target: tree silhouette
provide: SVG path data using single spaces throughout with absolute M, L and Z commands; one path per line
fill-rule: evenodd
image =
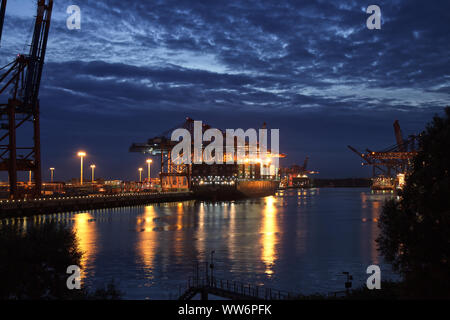
M 404 283 L 404 296 L 431 298 L 436 297 L 450 297 L 450 178 L 449 174 L 450 158 L 450 108 L 446 107 L 444 117 L 435 116 L 433 120 L 419 138 L 419 151 L 413 162 L 413 168 L 407 178 L 405 187 L 400 201 L 393 200 L 386 202 L 379 220 L 381 232 L 377 240 L 378 248 L 387 261 L 392 263 L 394 270 L 398 271 L 403 277 Z
M 52 223 L 43 224 L 24 228 L 18 224 L 2 225 L 0 235 L 0 280 L 0 298 L 7 299 L 64 299 L 75 293 L 68 290 L 66 284 L 67 277 L 66 270 L 69 265 L 79 265 L 81 253 L 78 249 L 75 234 L 70 230 Z
M 91 293 L 85 288 L 78 290 L 68 290 L 66 282 L 69 276 L 66 272 L 69 265 L 79 265 L 82 254 L 78 247 L 75 233 L 67 227 L 53 223 L 44 223 L 39 225 L 30 225 L 26 227 L 20 224 L 7 224 L 0 225 L 0 300 L 7 299 L 97 299 L 105 300 L 110 299 L 120 299 L 122 294 L 112 281 L 106 288 L 100 288 Z

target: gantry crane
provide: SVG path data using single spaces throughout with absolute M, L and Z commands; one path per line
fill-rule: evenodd
M 170 135 L 175 129 L 182 128 L 187 130 L 193 138 L 194 134 L 194 119 L 187 117 L 183 123 L 155 137 L 148 139 L 147 143 L 133 143 L 128 151 L 133 152 L 137 152 L 145 154 L 159 155 L 161 160 L 161 167 L 160 176 L 161 186 L 166 185 L 170 189 L 176 186 L 191 187 L 192 176 L 204 171 L 208 167 L 213 168 L 213 166 L 202 164 L 196 164 L 192 165 L 194 157 L 194 139 L 191 140 L 191 154 L 189 155 L 191 164 L 175 164 L 172 160 L 172 149 L 179 143 L 176 141 L 172 141 Z M 249 161 L 245 166 L 252 169 L 256 172 L 256 167 L 259 166 L 267 169 L 268 164 L 259 163 L 258 165 L 250 162 L 250 159 L 246 159 Z M 206 130 L 211 129 L 210 125 L 202 123 L 202 137 Z M 285 154 L 273 154 L 268 150 L 265 151 L 272 157 L 285 157 Z M 244 147 L 244 153 L 248 154 L 249 145 L 246 141 Z M 231 165 L 221 166 L 221 169 L 233 169 Z M 234 139 L 235 151 L 239 148 L 237 144 L 237 138 Z M 202 148 L 205 148 L 209 143 L 203 141 Z M 223 139 L 224 151 L 226 148 L 226 139 Z M 225 131 L 219 129 L 225 137 Z M 267 125 L 263 123 L 263 129 Z M 257 142 L 257 148 L 259 151 L 259 145 Z M 223 162 L 226 162 L 225 157 Z M 237 160 L 235 155 L 235 161 Z M 256 161 L 257 159 L 252 159 Z
M 308 187 L 312 184 L 308 175 L 320 173 L 316 171 L 308 170 L 307 171 L 307 167 L 309 158 L 310 157 L 306 156 L 303 165 L 297 165 L 295 164 L 288 168 L 280 168 L 280 173 L 282 177 L 282 181 L 280 185 L 284 187 L 290 187 L 294 188 L 303 187 Z
M 172 141 L 170 138 L 171 133 L 178 128 L 182 128 L 188 130 L 193 137 L 194 131 L 194 120 L 188 117 L 187 117 L 184 122 L 152 138 L 148 139 L 147 143 L 133 143 L 128 151 L 133 152 L 137 152 L 145 154 L 158 155 L 160 156 L 160 164 L 161 168 L 160 175 L 160 182 L 162 187 L 165 184 L 169 185 L 171 189 L 174 185 L 178 186 L 180 183 L 189 187 L 191 170 L 191 166 L 184 164 L 176 165 L 171 160 L 173 147 L 179 142 Z M 202 123 L 202 133 L 211 127 L 210 126 Z
M 30 50 L 28 54 L 18 54 L 13 61 L 2 68 L 0 70 L 6 70 L 0 77 L 0 96 L 2 100 L 0 106 L 0 171 L 8 171 L 10 198 L 14 199 L 23 196 L 18 192 L 17 181 L 17 172 L 22 171 L 29 171 L 34 173 L 34 184 L 32 188 L 34 196 L 40 196 L 42 179 L 41 174 L 39 103 L 38 96 L 46 50 L 53 4 L 53 0 L 37 0 L 37 12 Z M 23 128 L 25 123 L 31 122 L 33 127 L 33 141 L 32 146 L 17 146 L 17 131 Z M 6 4 L 6 0 L 2 0 L 0 12 L 0 38 L 3 25 Z
M 379 189 L 390 189 L 398 187 L 398 181 L 396 187 L 395 179 L 401 177 L 404 179 L 404 175 L 408 172 L 413 158 L 417 153 L 417 136 L 411 135 L 404 141 L 398 120 L 395 120 L 393 126 L 397 144 L 380 151 L 373 151 L 367 148 L 365 153 L 361 152 L 349 145 L 348 148 L 363 159 L 362 165 L 367 165 L 372 166 L 372 173 L 374 181 L 372 188 L 376 190 L 375 179 L 379 179 Z

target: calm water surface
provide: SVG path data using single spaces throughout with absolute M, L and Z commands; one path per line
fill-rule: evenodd
M 324 188 L 320 189 L 291 190 L 281 191 L 274 196 L 243 201 L 212 203 L 194 201 L 100 210 L 78 213 L 67 213 L 29 218 L 26 223 L 40 223 L 44 220 L 55 220 L 75 229 L 84 256 L 82 262 L 84 284 L 95 287 L 114 279 L 127 299 L 173 299 L 177 297 L 179 286 L 184 285 L 192 272 L 195 261 L 205 262 L 210 256 L 211 250 L 215 250 L 215 277 L 263 285 L 282 290 L 305 293 L 326 293 L 343 289 L 345 278 L 342 271 L 348 271 L 354 276 L 354 287 L 363 284 L 367 280 L 366 267 L 372 264 L 380 264 L 383 279 L 392 277 L 389 266 L 383 263 L 377 252 L 375 240 L 379 232 L 377 222 L 384 201 L 392 196 L 387 194 L 373 194 L 369 189 L 349 188 Z

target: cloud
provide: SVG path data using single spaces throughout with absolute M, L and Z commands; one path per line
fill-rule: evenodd
M 214 100 L 239 101 L 239 94 L 252 99 L 254 105 L 277 107 L 277 102 L 296 104 L 295 95 L 321 90 L 320 98 L 324 100 L 327 91 L 331 101 L 341 96 L 334 88 L 343 85 L 358 99 L 370 99 L 376 91 L 380 98 L 407 90 L 415 90 L 415 102 L 401 94 L 393 98 L 391 105 L 394 109 L 399 103 L 411 106 L 434 103 L 446 103 L 445 90 L 442 95 L 426 94 L 441 84 L 450 73 L 448 32 L 450 28 L 447 22 L 449 4 L 444 2 L 431 6 L 419 1 L 380 1 L 384 23 L 380 32 L 365 29 L 367 15 L 355 1 L 325 2 L 309 1 L 297 2 L 259 2 L 215 1 L 211 3 L 184 1 L 155 1 L 143 3 L 139 1 L 111 1 L 105 2 L 84 0 L 77 2 L 82 11 L 82 28 L 79 32 L 65 29 L 64 13 L 69 1 L 59 1 L 55 6 L 55 19 L 52 26 L 47 58 L 50 70 L 46 74 L 68 90 L 86 90 L 85 95 L 92 95 L 95 87 L 99 95 L 122 96 L 121 90 L 108 93 L 102 87 L 121 85 L 137 95 L 129 98 L 137 101 L 158 96 L 157 92 L 164 88 L 170 97 L 173 93 L 186 94 L 180 86 L 194 91 L 214 108 Z M 22 28 L 26 24 L 23 15 L 13 16 L 7 27 Z M 71 70 L 71 75 L 58 69 L 59 74 L 51 74 L 52 64 Z M 261 104 L 261 97 L 270 99 Z M 63 74 L 67 81 L 57 79 Z
M 248 115 L 252 112 L 289 117 L 315 113 L 319 115 L 314 121 L 328 117 L 384 114 L 390 123 L 392 114 L 413 112 L 430 114 L 449 103 L 450 69 L 448 35 L 450 31 L 450 3 L 446 1 L 427 2 L 416 0 L 379 1 L 383 22 L 381 30 L 368 30 L 365 25 L 368 15 L 358 1 L 238 1 L 105 1 L 83 0 L 76 1 L 82 12 L 81 30 L 67 30 L 66 25 L 66 9 L 73 1 L 60 0 L 55 5 L 40 95 L 45 115 L 49 119 L 62 110 L 72 114 L 112 115 L 119 118 L 135 112 L 150 112 L 157 117 L 166 112 L 215 114 L 232 113 Z M 29 38 L 28 31 L 32 21 L 27 15 L 30 11 L 16 5 L 8 7 L 0 55 L 2 64 L 13 59 L 16 53 L 22 51 Z

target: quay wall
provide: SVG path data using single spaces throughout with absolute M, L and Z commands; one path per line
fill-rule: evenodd
M 125 193 L 110 195 L 93 195 L 81 196 L 55 197 L 34 199 L 12 200 L 0 200 L 0 218 L 30 216 L 35 215 L 86 210 L 108 208 L 124 206 L 143 205 L 141 204 L 164 202 L 184 201 L 194 199 L 192 192 L 187 191 L 185 192 L 168 192 L 146 193 Z

